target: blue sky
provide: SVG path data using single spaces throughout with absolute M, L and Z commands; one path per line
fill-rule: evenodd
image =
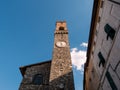
M 86 53 L 86 47 L 82 46 L 83 42 L 87 43 L 88 41 L 88 36 L 89 32 L 90 24 L 92 9 L 93 0 L 41 0 L 0 0 L 0 72 L 0 89 L 3 90 L 17 90 L 19 86 L 22 79 L 21 72 L 20 74 L 19 67 L 22 66 L 43 61 L 49 60 L 52 58 L 52 54 L 54 38 L 55 23 L 60 20 L 64 20 L 67 22 L 67 26 L 69 31 L 69 38 L 71 50 L 72 55 L 73 59 L 77 57 L 74 56 L 78 55 L 79 56 L 84 50 Z M 73 64 L 74 68 L 72 69 L 74 70 L 75 86 L 76 90 L 82 90 L 83 75 L 81 72 L 81 68 L 77 66 L 79 65 Z

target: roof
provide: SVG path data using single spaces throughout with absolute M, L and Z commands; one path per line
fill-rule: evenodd
M 22 66 L 19 68 L 22 75 L 23 77 L 25 73 L 25 72 L 28 67 L 36 66 L 37 65 L 41 65 L 47 63 L 51 63 L 51 60 L 47 61 L 37 63 L 24 66 Z

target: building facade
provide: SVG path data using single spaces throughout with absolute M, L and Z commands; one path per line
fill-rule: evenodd
M 84 70 L 84 79 L 83 84 L 84 90 L 120 90 L 120 0 L 94 0 L 93 10 L 91 23 L 90 34 L 88 44 L 87 56 L 87 60 L 85 64 Z
M 21 74 L 22 72 L 23 79 L 20 86 L 19 90 L 74 90 L 74 84 L 73 75 L 71 59 L 70 51 L 70 47 L 68 37 L 68 33 L 67 26 L 65 21 L 60 21 L 56 22 L 56 29 L 54 35 L 54 42 L 53 55 L 52 60 L 35 64 L 30 65 L 21 67 L 20 68 Z

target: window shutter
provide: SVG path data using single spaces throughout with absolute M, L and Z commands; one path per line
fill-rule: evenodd
M 105 60 L 101 52 L 100 53 L 99 51 L 98 56 L 100 60 L 99 65 L 100 68 L 101 63 L 104 68 Z
M 113 90 L 118 90 L 112 78 L 112 77 L 108 71 L 107 70 L 106 75 L 107 79 L 112 89 Z
M 108 24 L 106 24 L 104 28 L 104 30 L 107 34 L 107 41 L 109 37 L 113 40 L 113 39 L 115 35 L 115 30 Z

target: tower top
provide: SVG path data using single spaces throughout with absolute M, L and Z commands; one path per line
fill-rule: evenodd
M 66 21 L 56 21 L 56 23 L 66 23 Z
M 56 24 L 56 30 L 67 30 L 67 26 L 66 21 L 57 21 Z

